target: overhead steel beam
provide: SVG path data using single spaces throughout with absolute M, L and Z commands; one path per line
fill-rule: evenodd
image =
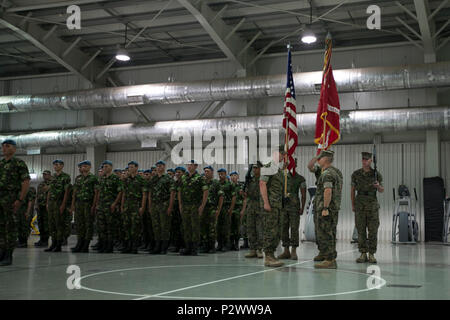
M 48 3 L 40 4 L 25 6 L 12 7 L 7 9 L 6 11 L 9 12 L 19 12 L 36 10 L 47 9 L 58 8 L 63 7 L 67 7 L 71 5 L 81 5 L 97 3 L 102 2 L 106 2 L 109 0 L 74 0 L 72 1 L 65 1 Z
M 414 0 L 417 18 L 419 25 L 420 31 L 422 36 L 422 40 L 424 48 L 424 59 L 426 63 L 436 62 L 436 45 L 435 40 L 433 36 L 435 32 L 435 24 L 433 20 L 429 20 L 429 16 L 431 15 L 428 0 Z
M 63 66 L 69 71 L 85 80 L 91 85 L 95 87 L 105 86 L 106 83 L 105 78 L 94 80 L 95 75 L 101 70 L 101 62 L 95 60 L 87 67 L 83 69 L 83 65 L 91 58 L 76 46 L 67 43 L 62 40 L 53 32 L 55 28 L 50 29 L 51 33 L 36 24 L 26 23 L 18 18 L 4 14 L 0 16 L 0 25 L 7 28 L 28 41 Z
M 196 3 L 190 0 L 177 0 L 181 4 L 193 15 L 223 52 L 227 58 L 234 62 L 240 69 L 246 69 L 249 62 L 253 60 L 257 53 L 250 47 L 244 52 L 240 52 L 242 48 L 246 47 L 246 43 L 247 42 L 234 33 L 238 30 L 231 27 L 224 23 L 224 21 L 203 1 Z

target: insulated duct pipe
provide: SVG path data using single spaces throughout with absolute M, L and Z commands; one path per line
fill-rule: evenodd
M 278 129 L 282 135 L 282 115 L 224 118 L 193 120 L 164 121 L 147 124 L 135 124 L 131 123 L 80 128 L 67 130 L 39 132 L 14 136 L 0 136 L 0 140 L 9 139 L 16 140 L 18 147 L 23 149 L 53 147 L 84 146 L 101 145 L 153 141 L 170 141 L 173 134 L 180 134 L 184 132 L 194 136 L 195 130 L 218 130 L 222 133 L 236 131 L 269 129 Z M 443 107 L 427 107 L 347 111 L 341 111 L 341 134 L 377 133 L 416 130 L 450 130 L 450 106 Z M 316 113 L 304 113 L 297 116 L 299 135 L 313 136 L 315 131 Z
M 255 77 L 200 81 L 181 83 L 164 83 L 84 90 L 50 94 L 7 96 L 0 97 L 0 112 L 6 113 L 13 112 L 24 112 L 46 110 L 77 110 L 125 107 L 153 104 L 171 104 L 210 101 L 218 101 L 244 99 L 253 99 L 278 96 L 284 96 L 286 88 L 286 75 L 270 75 Z M 442 87 L 450 86 L 450 61 L 430 64 L 390 67 L 380 67 L 334 70 L 334 75 L 339 93 L 350 92 L 381 91 L 403 89 Z M 320 93 L 322 71 L 293 74 L 297 95 L 311 95 Z

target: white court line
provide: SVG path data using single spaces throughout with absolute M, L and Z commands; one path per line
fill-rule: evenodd
M 168 294 L 176 292 L 184 291 L 190 289 L 196 288 L 213 284 L 227 281 L 245 277 L 268 272 L 274 271 L 278 269 L 292 266 L 297 265 L 299 265 L 310 262 L 313 262 L 313 260 L 306 260 L 308 261 L 298 262 L 293 264 L 285 265 L 280 267 L 268 269 L 256 272 L 254 272 L 242 275 L 221 279 L 196 285 L 186 287 L 168 291 L 152 295 L 144 296 L 140 298 L 134 299 L 132 300 L 144 300 L 150 298 L 157 297 Z M 358 251 L 357 249 L 353 250 L 347 251 L 337 254 L 340 255 L 353 252 Z M 220 267 L 220 265 L 217 266 Z

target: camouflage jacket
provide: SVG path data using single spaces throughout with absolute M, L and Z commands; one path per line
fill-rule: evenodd
M 219 202 L 220 197 L 224 195 L 224 193 L 222 189 L 219 181 L 215 179 L 211 179 L 210 181 L 206 181 L 209 190 L 208 194 L 208 198 L 207 205 L 212 208 L 217 209 Z
M 258 202 L 258 206 L 261 199 L 261 197 L 259 183 L 259 178 L 256 178 L 253 174 L 248 184 L 246 192 L 247 192 L 247 197 L 249 202 Z
M 365 172 L 362 168 L 353 172 L 351 179 L 351 186 L 358 192 L 357 196 L 362 197 L 376 199 L 376 194 L 377 190 L 373 185 L 375 181 L 375 170 L 371 168 L 369 172 Z M 383 180 L 382 175 L 377 171 L 377 179 L 381 186 Z M 367 194 L 361 194 L 363 193 L 369 193 Z
M 239 191 L 243 190 L 243 184 L 240 182 L 236 183 L 238 184 L 233 184 L 234 188 L 235 188 L 236 200 L 235 206 L 234 209 L 239 211 L 242 209 L 244 200 L 244 194 Z
M 125 201 L 130 200 L 142 200 L 143 193 L 148 192 L 148 184 L 142 176 L 138 175 L 134 177 L 130 176 L 126 179 L 122 185 L 121 191 L 125 192 L 124 193 Z
M 22 182 L 30 178 L 28 168 L 24 161 L 16 157 L 12 157 L 8 162 L 4 157 L 0 162 L 0 191 L 1 193 L 5 192 L 11 195 L 7 200 L 15 201 L 20 193 L 21 189 Z
M 188 204 L 196 204 L 200 205 L 202 201 L 203 197 L 203 192 L 208 189 L 205 179 L 199 174 L 196 172 L 190 176 L 188 172 L 181 177 L 180 183 L 178 187 L 178 191 L 180 191 L 181 196 L 181 200 L 183 204 L 187 203 Z
M 122 188 L 122 182 L 118 176 L 114 174 L 109 175 L 111 176 L 104 176 L 99 179 L 99 183 L 97 184 L 96 189 L 99 193 L 99 204 L 105 204 L 109 205 L 113 203 L 117 197 Z
M 164 174 L 160 176 L 157 175 L 151 179 L 151 185 L 149 188 L 149 192 L 151 192 L 151 197 L 152 203 L 159 203 L 168 202 L 170 199 L 170 195 L 172 191 L 176 191 L 175 182 L 168 174 Z
M 62 201 L 64 197 L 65 191 L 71 189 L 71 180 L 70 175 L 64 172 L 60 172 L 62 173 L 59 175 L 54 174 L 52 179 L 50 183 L 49 194 L 49 199 L 52 200 Z M 67 200 L 70 200 L 70 196 L 69 199 Z
M 88 175 L 84 176 L 83 175 L 77 176 L 76 181 L 73 188 L 73 192 L 76 192 L 75 197 L 75 201 L 80 202 L 92 202 L 94 198 L 95 194 L 96 187 L 98 183 L 98 178 L 90 172 Z
M 232 201 L 233 196 L 237 195 L 236 194 L 236 190 L 233 185 L 229 180 L 224 180 L 226 181 L 222 182 L 219 180 L 220 185 L 222 190 L 224 194 L 224 197 L 223 206 L 230 206 Z
M 324 206 L 324 190 L 327 188 L 332 188 L 332 193 L 331 200 L 329 206 L 330 210 L 338 211 L 340 209 L 342 192 L 343 178 L 342 174 L 338 168 L 331 166 L 323 171 L 317 182 L 317 190 L 315 195 L 314 202 L 315 209 L 320 213 Z
M 287 209 L 298 210 L 300 210 L 300 200 L 299 193 L 300 189 L 306 188 L 306 182 L 305 178 L 297 173 L 293 177 L 291 173 L 288 173 L 287 178 L 287 187 L 289 195 L 289 199 L 286 206 Z
M 22 204 L 20 208 L 20 211 L 25 213 L 28 208 L 29 203 L 37 198 L 36 197 L 36 188 L 34 187 L 29 187 L 29 189 Z
M 259 180 L 266 182 L 267 188 L 268 198 L 270 206 L 276 208 L 282 208 L 283 191 L 284 185 L 284 175 L 283 170 L 279 169 L 278 168 L 277 172 L 271 175 L 262 175 Z M 263 206 L 263 200 L 261 196 L 261 206 Z
M 43 181 L 38 185 L 37 192 L 37 202 L 38 206 L 44 206 L 46 205 L 47 197 L 51 181 L 51 179 L 47 181 Z

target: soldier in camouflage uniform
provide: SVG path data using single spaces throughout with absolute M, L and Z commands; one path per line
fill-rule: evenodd
M 50 247 L 43 251 L 50 252 L 61 252 L 61 247 L 64 241 L 66 234 L 66 227 L 67 216 L 69 212 L 67 205 L 71 201 L 69 200 L 71 189 L 71 180 L 70 175 L 62 171 L 64 167 L 64 162 L 58 159 L 53 161 L 53 165 L 55 172 L 50 183 L 47 199 L 47 208 L 49 215 L 49 225 L 50 235 L 52 239 L 52 243 Z
M 343 179 L 342 174 L 339 169 L 331 165 L 334 157 L 334 152 L 327 150 L 323 150 L 318 157 L 318 163 L 322 169 L 322 173 L 317 182 L 317 192 L 314 200 L 314 204 L 318 217 L 317 240 L 322 251 L 318 254 L 323 257 L 323 261 L 315 265 L 315 268 L 332 269 L 337 269 L 336 259 L 337 255 L 336 248 L 336 229 L 338 221 L 338 213 L 340 209 L 342 189 Z
M 299 245 L 299 231 L 300 217 L 303 213 L 306 200 L 306 182 L 305 178 L 297 173 L 293 176 L 289 171 L 287 177 L 287 187 L 289 196 L 286 204 L 281 213 L 281 232 L 282 244 L 284 248 L 284 252 L 278 256 L 278 259 L 289 259 L 296 260 L 298 259 L 296 250 Z M 299 190 L 301 193 L 301 203 L 299 197 Z M 291 253 L 289 250 L 289 246 L 291 246 Z M 297 164 L 297 159 L 295 159 L 295 160 Z
M 122 183 L 118 175 L 112 173 L 112 162 L 107 160 L 102 163 L 103 169 L 103 175 L 99 180 L 99 182 L 96 187 L 98 194 L 98 200 L 96 204 L 97 224 L 99 241 L 99 253 L 113 253 L 114 243 L 118 236 L 119 218 L 120 214 L 119 209 L 121 200 L 121 196 Z
M 73 189 L 71 212 L 74 212 L 75 216 L 75 220 L 78 242 L 76 247 L 71 252 L 89 252 L 89 245 L 93 235 L 94 220 L 95 214 L 95 205 L 98 189 L 97 191 L 98 179 L 94 174 L 90 173 L 91 166 L 91 162 L 87 160 L 80 162 L 82 174 L 76 180 Z
M 239 251 L 239 244 L 241 224 L 241 216 L 243 208 L 244 198 L 243 185 L 239 181 L 239 176 L 238 172 L 234 171 L 230 173 L 231 181 L 235 189 L 236 199 L 235 205 L 232 212 L 230 220 L 230 232 L 229 249 L 233 251 Z
M 152 254 L 166 254 L 169 245 L 171 220 L 174 201 L 176 193 L 176 189 L 174 181 L 169 175 L 165 173 L 165 162 L 160 160 L 156 164 L 157 169 L 156 170 L 157 174 L 152 180 L 152 185 L 149 189 L 149 206 L 151 219 L 155 241 L 155 246 L 152 251 L 149 252 Z
M 171 247 L 167 250 L 170 252 L 179 252 L 180 249 L 184 247 L 184 237 L 182 227 L 182 221 L 181 214 L 179 208 L 178 196 L 175 197 L 173 212 L 172 212 L 171 235 Z M 174 180 L 176 191 L 179 187 L 181 182 L 181 177 L 185 174 L 186 170 L 184 167 L 178 166 L 180 167 L 176 167 Z
M 228 179 L 226 169 L 222 168 L 218 170 L 219 178 L 219 182 L 222 190 L 224 194 L 223 204 L 219 213 L 217 220 L 217 240 L 218 244 L 217 251 L 226 251 L 227 246 L 229 246 L 231 217 L 236 201 L 236 189 Z
M 196 170 L 199 165 L 192 159 L 188 165 L 188 172 L 181 177 L 181 181 L 178 187 L 178 196 L 180 211 L 182 216 L 183 232 L 186 247 L 182 250 L 180 250 L 180 255 L 197 255 L 197 250 L 200 239 L 200 218 L 204 211 L 206 205 L 208 194 L 208 187 L 205 181 Z
M 273 154 L 273 161 L 263 167 L 264 171 L 261 175 L 260 179 L 261 207 L 263 208 L 264 232 L 264 242 L 263 246 L 265 255 L 264 265 L 270 267 L 278 267 L 283 265 L 284 263 L 275 258 L 274 253 L 277 248 L 280 241 L 282 200 L 283 196 L 284 178 L 284 174 L 282 170 L 283 151 L 275 151 Z
M 373 263 L 378 263 L 374 256 L 377 249 L 377 235 L 379 224 L 379 206 L 376 195 L 377 191 L 381 193 L 385 191 L 382 185 L 382 176 L 377 170 L 375 178 L 375 170 L 371 168 L 372 158 L 372 154 L 367 152 L 362 152 L 362 168 L 354 171 L 351 177 L 351 193 L 352 211 L 355 212 L 355 223 L 358 234 L 358 245 L 361 255 L 355 262 L 362 263 L 366 262 Z M 369 254 L 369 259 L 367 256 L 367 251 Z M 357 192 L 356 198 L 355 191 Z
M 18 241 L 17 248 L 26 248 L 27 246 L 28 239 L 30 232 L 31 225 L 31 221 L 34 215 L 34 207 L 36 196 L 36 191 L 35 187 L 30 187 L 26 195 L 24 202 L 18 211 L 16 215 L 17 219 Z
M 309 171 L 315 175 L 316 181 L 315 183 L 317 187 L 317 184 L 318 180 L 322 172 L 322 168 L 317 164 L 318 156 L 312 158 L 309 162 L 307 168 L 308 166 Z M 316 244 L 318 245 L 319 253 L 315 258 L 314 256 L 314 261 L 322 261 L 324 260 L 323 256 L 320 255 L 320 251 L 321 253 L 323 250 L 320 246 L 317 240 L 317 236 L 318 220 L 319 214 L 316 213 L 316 210 L 314 210 L 314 217 L 313 215 L 314 223 L 314 228 Z M 312 203 L 312 206 L 314 206 L 314 203 Z
M 208 187 L 208 198 L 206 206 L 203 214 L 200 219 L 201 239 L 200 253 L 215 253 L 216 251 L 215 247 L 216 239 L 216 222 L 219 211 L 220 213 L 219 202 L 221 207 L 223 201 L 223 192 L 221 189 L 219 181 L 213 178 L 214 170 L 211 165 L 204 168 L 205 178 L 206 183 Z
M 173 179 L 175 175 L 175 170 L 171 168 L 170 168 L 168 169 L 167 170 L 167 174 Z
M 148 187 L 147 183 L 144 178 L 143 178 L 137 174 L 138 167 L 138 163 L 132 160 L 128 165 L 129 176 L 122 185 L 122 198 L 121 209 L 124 221 L 125 239 L 125 245 L 121 253 L 131 253 L 138 254 L 138 246 L 141 229 L 141 217 L 146 207 Z
M 246 219 L 247 233 L 249 240 L 249 244 L 250 252 L 244 257 L 249 258 L 262 258 L 263 256 L 262 252 L 263 244 L 263 217 L 261 213 L 261 204 L 259 183 L 261 171 L 261 165 L 253 165 L 251 179 L 248 184 L 246 190 L 246 202 L 245 215 Z
M 51 173 L 48 169 L 43 172 L 43 177 L 44 181 L 43 181 L 38 185 L 37 194 L 37 216 L 38 224 L 39 228 L 40 240 L 34 244 L 37 247 L 47 247 L 48 245 L 49 232 L 48 217 L 47 206 L 46 206 L 48 190 L 49 190 L 51 178 Z
M 15 216 L 20 207 L 25 202 L 25 197 L 28 191 L 30 180 L 28 169 L 24 161 L 15 157 L 16 147 L 16 142 L 13 140 L 5 140 L 2 144 L 2 150 L 4 158 L 0 162 L 0 266 L 12 265 L 12 259 L 17 237 L 16 220 Z
M 141 219 L 142 233 L 141 231 L 142 237 L 142 244 L 139 248 L 139 250 L 151 251 L 154 249 L 155 243 L 152 224 L 150 213 L 150 202 L 147 200 L 147 204 L 143 214 L 142 213 Z M 147 187 L 149 191 L 153 185 L 151 171 L 149 168 L 144 171 L 144 178 L 147 183 Z

